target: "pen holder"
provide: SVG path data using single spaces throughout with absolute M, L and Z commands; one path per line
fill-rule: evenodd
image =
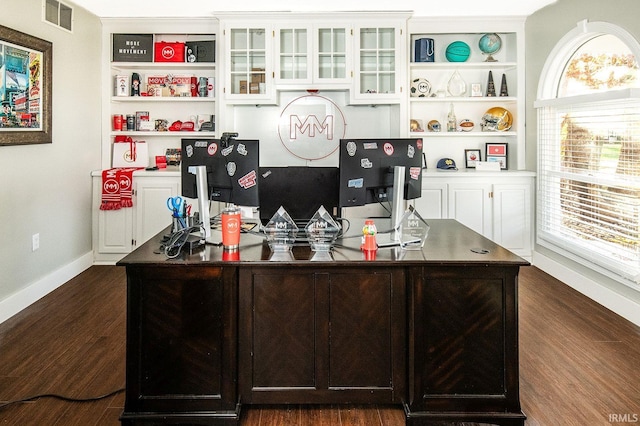
M 178 232 L 186 228 L 188 228 L 194 225 L 195 221 L 193 216 L 179 217 L 172 216 L 172 227 L 171 232 L 173 233 Z

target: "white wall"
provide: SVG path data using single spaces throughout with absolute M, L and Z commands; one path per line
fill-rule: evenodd
M 90 170 L 100 169 L 100 46 L 101 24 L 98 18 L 75 6 L 73 34 L 42 21 L 42 0 L 3 0 L 0 24 L 53 43 L 52 130 L 52 144 L 0 147 L 0 310 L 0 322 L 91 265 L 91 189 Z M 32 253 L 31 240 L 34 233 L 40 233 L 40 249 Z
M 617 0 L 607 5 L 598 0 L 559 0 L 533 14 L 527 19 L 525 27 L 526 49 L 526 118 L 527 122 L 526 137 L 527 152 L 526 157 L 527 169 L 536 170 L 537 156 L 537 125 L 536 112 L 533 108 L 541 72 L 547 58 L 553 48 L 564 35 L 575 28 L 578 22 L 583 20 L 608 22 L 622 27 L 640 41 L 640 28 L 637 17 L 640 16 L 640 3 L 636 0 Z M 534 264 L 553 275 L 610 309 L 640 326 L 640 288 L 633 289 L 594 272 L 540 246 L 535 246 Z

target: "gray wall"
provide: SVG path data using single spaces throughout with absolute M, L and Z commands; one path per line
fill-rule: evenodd
M 10 296 L 50 276 L 80 259 L 88 259 L 87 254 L 91 252 L 91 171 L 100 168 L 101 101 L 100 70 L 101 23 L 98 18 L 80 8 L 74 8 L 75 19 L 73 34 L 42 21 L 42 0 L 2 0 L 1 25 L 53 42 L 52 131 L 53 144 L 0 147 L 0 310 L 7 312 Z M 40 233 L 40 249 L 32 253 L 31 238 L 34 233 Z
M 575 28 L 578 22 L 586 19 L 590 22 L 602 21 L 617 25 L 632 34 L 636 39 L 640 41 L 640 25 L 637 20 L 640 15 L 640 2 L 636 0 L 617 0 L 606 2 L 598 0 L 560 0 L 533 14 L 526 20 L 525 29 L 526 47 L 525 51 L 526 57 L 526 143 L 527 149 L 526 157 L 527 169 L 536 171 L 537 165 L 536 144 L 537 136 L 537 128 L 536 111 L 533 107 L 537 92 L 541 72 L 548 56 L 559 40 L 569 32 Z M 595 281 L 599 284 L 635 302 L 640 304 L 640 293 L 614 281 L 608 279 L 549 251 L 537 245 L 535 250 L 540 253 Z

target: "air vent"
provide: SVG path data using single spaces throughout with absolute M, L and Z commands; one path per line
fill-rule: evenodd
M 69 6 L 56 0 L 43 0 L 43 16 L 45 21 L 68 31 L 72 32 L 73 14 L 73 9 Z

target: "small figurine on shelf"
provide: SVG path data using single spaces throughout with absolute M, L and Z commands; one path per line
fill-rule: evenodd
M 131 79 L 131 91 L 130 95 L 133 96 L 140 96 L 140 77 L 138 73 L 133 73 Z

